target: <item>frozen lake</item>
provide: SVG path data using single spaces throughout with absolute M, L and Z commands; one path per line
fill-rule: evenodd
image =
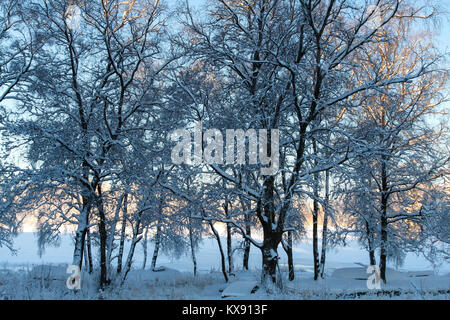
M 36 234 L 31 232 L 24 232 L 19 234 L 14 243 L 18 253 L 14 255 L 5 247 L 0 248 L 0 268 L 39 264 L 57 264 L 61 263 L 70 264 L 72 260 L 73 248 L 73 235 L 62 233 L 60 247 L 47 247 L 41 258 L 38 254 L 38 250 Z M 335 268 L 349 267 L 355 267 L 357 263 L 368 264 L 368 255 L 366 251 L 360 248 L 356 242 L 349 241 L 347 246 L 330 250 L 327 254 L 327 270 L 330 274 Z M 203 272 L 220 269 L 220 257 L 215 239 L 206 238 L 200 245 L 197 254 L 198 271 Z M 305 240 L 294 246 L 294 262 L 296 270 L 312 271 L 312 247 L 310 241 Z M 160 252 L 157 265 L 163 265 L 180 271 L 191 272 L 193 267 L 189 252 L 176 259 Z M 432 264 L 423 257 L 412 254 L 408 254 L 402 267 L 398 268 L 388 263 L 389 268 L 407 271 L 433 270 Z M 261 255 L 259 249 L 252 247 L 250 256 L 249 265 L 251 269 L 259 269 L 261 265 Z M 133 267 L 138 269 L 142 267 L 143 257 L 142 245 L 138 244 L 135 254 Z M 444 263 L 435 270 L 440 274 L 450 273 L 450 263 Z M 242 254 L 234 254 L 234 264 L 237 269 L 242 268 Z M 278 251 L 281 258 L 281 267 L 287 263 L 286 255 L 281 246 Z M 149 241 L 147 267 L 150 265 L 153 251 L 153 244 Z M 233 245 L 237 244 L 240 239 L 234 239 Z M 225 249 L 225 239 L 222 239 L 222 245 Z M 126 249 L 125 258 L 127 253 Z

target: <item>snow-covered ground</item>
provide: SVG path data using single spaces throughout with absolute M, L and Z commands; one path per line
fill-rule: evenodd
M 65 284 L 65 264 L 70 264 L 73 251 L 72 235 L 62 234 L 60 247 L 48 247 L 40 258 L 34 233 L 21 233 L 15 240 L 17 254 L 13 255 L 5 248 L 0 248 L 0 298 L 11 299 L 70 299 L 74 298 L 91 299 L 105 298 L 126 299 L 223 299 L 269 299 L 304 299 L 405 298 L 425 299 L 429 298 L 450 299 L 450 266 L 447 262 L 435 268 L 425 258 L 408 253 L 404 265 L 397 269 L 391 265 L 388 274 L 388 285 L 382 285 L 382 291 L 372 291 L 367 289 L 365 268 L 357 264 L 367 264 L 368 254 L 352 241 L 347 246 L 329 251 L 327 257 L 326 279 L 316 281 L 312 279 L 312 259 L 311 244 L 306 242 L 296 245 L 294 249 L 294 261 L 296 273 L 296 280 L 290 282 L 285 279 L 282 290 L 275 288 L 269 296 L 265 290 L 257 290 L 254 285 L 258 280 L 261 263 L 260 251 L 252 247 L 250 258 L 250 272 L 239 271 L 230 279 L 231 285 L 225 283 L 220 271 L 220 258 L 215 239 L 205 239 L 199 248 L 197 258 L 199 274 L 196 278 L 192 273 L 192 263 L 189 255 L 184 255 L 177 259 L 161 253 L 157 265 L 166 267 L 165 271 L 155 272 L 141 269 L 143 258 L 141 246 L 137 249 L 133 265 L 135 269 L 130 272 L 126 284 L 120 289 L 105 293 L 100 296 L 97 290 L 95 277 L 83 272 L 82 279 L 83 287 L 80 293 L 76 294 L 67 289 Z M 35 265 L 64 265 L 59 268 L 54 268 L 54 273 L 37 271 Z M 234 260 L 236 269 L 240 270 L 242 263 L 242 255 L 236 254 Z M 280 249 L 282 271 L 286 269 L 286 257 L 282 249 Z M 147 265 L 148 269 L 153 248 L 150 243 Z

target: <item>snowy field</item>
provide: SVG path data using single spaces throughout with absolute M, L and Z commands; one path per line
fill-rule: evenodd
M 41 258 L 38 254 L 35 233 L 22 233 L 16 238 L 15 245 L 18 254 L 13 255 L 5 248 L 0 248 L 0 299 L 445 299 L 450 300 L 450 267 L 448 263 L 435 267 L 422 257 L 410 254 L 406 258 L 405 263 L 400 269 L 388 264 L 388 284 L 382 286 L 381 290 L 367 290 L 365 268 L 359 264 L 367 264 L 367 253 L 359 248 L 357 244 L 350 242 L 348 246 L 329 251 L 327 259 L 326 279 L 314 281 L 312 275 L 312 260 L 311 245 L 306 242 L 296 245 L 294 252 L 294 260 L 296 275 L 294 282 L 284 279 L 282 289 L 274 288 L 270 294 L 258 288 L 261 260 L 260 251 L 252 247 L 250 259 L 250 272 L 241 272 L 242 258 L 238 253 L 234 257 L 236 273 L 227 285 L 223 279 L 220 269 L 220 258 L 214 239 L 205 239 L 200 246 L 197 257 L 199 274 L 194 278 L 192 271 L 192 262 L 187 254 L 176 259 L 160 253 L 157 265 L 163 267 L 164 271 L 156 272 L 141 269 L 143 257 L 141 246 L 137 248 L 132 271 L 123 287 L 115 286 L 100 294 L 97 290 L 97 275 L 82 274 L 82 289 L 76 293 L 66 288 L 66 265 L 70 264 L 73 251 L 72 235 L 62 235 L 60 247 L 48 247 Z M 286 256 L 280 248 L 281 270 L 285 279 L 287 276 Z M 150 243 L 148 250 L 151 259 L 152 247 Z M 147 269 L 151 262 L 147 260 Z

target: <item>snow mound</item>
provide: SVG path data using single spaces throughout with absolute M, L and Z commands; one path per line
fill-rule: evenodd
M 434 271 L 430 270 L 426 270 L 424 271 L 412 271 L 408 272 L 408 276 L 411 277 L 423 277 L 434 276 Z
M 333 271 L 332 278 L 345 279 L 366 280 L 374 273 L 366 273 L 367 268 L 356 267 L 351 268 L 340 268 Z M 408 278 L 408 274 L 391 269 L 387 268 L 386 271 L 386 277 L 388 281 L 399 280 L 404 280 Z
M 223 290 L 222 294 L 222 298 L 233 297 L 245 297 L 251 294 L 257 289 L 258 285 L 257 281 L 247 280 L 244 280 L 240 281 L 236 281 L 232 283 L 226 288 Z
M 160 267 L 155 267 L 153 270 L 153 272 L 157 272 L 166 271 L 166 267 L 162 266 L 158 266 Z

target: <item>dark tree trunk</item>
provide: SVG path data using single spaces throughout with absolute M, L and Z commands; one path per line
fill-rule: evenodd
M 319 175 L 317 171 L 314 175 L 314 180 L 313 193 L 314 197 L 313 202 L 313 211 L 312 215 L 313 221 L 313 253 L 314 275 L 314 280 L 317 280 L 319 276 L 319 262 L 318 239 L 318 226 L 319 204 L 318 200 L 319 198 Z M 317 154 L 316 140 L 313 140 L 313 150 L 314 154 Z M 317 165 L 317 160 L 313 160 L 316 167 Z
M 387 228 L 387 220 L 386 216 L 382 212 L 381 221 L 381 238 L 380 259 L 380 277 L 383 282 L 386 283 L 387 279 L 386 278 L 386 273 L 387 251 L 387 243 L 388 239 Z
M 119 275 L 122 271 L 122 263 L 124 248 L 126 232 L 127 217 L 128 195 L 126 194 L 124 198 L 123 211 L 120 239 L 119 245 L 119 249 L 117 267 L 117 272 Z
M 232 228 L 230 224 L 227 224 L 227 248 L 228 266 L 228 273 L 230 273 L 230 275 L 233 271 L 233 258 L 232 239 Z
M 87 247 L 88 265 L 88 273 L 91 274 L 92 274 L 93 270 L 92 251 L 91 246 L 91 235 L 89 229 L 87 229 L 86 236 L 87 241 L 86 245 Z
M 376 265 L 375 251 L 373 249 L 369 249 L 369 253 L 370 265 Z
M 388 192 L 387 180 L 386 159 L 385 157 L 382 157 L 381 170 L 382 187 L 381 194 L 381 216 L 380 220 L 381 224 L 381 233 L 380 256 L 380 276 L 381 280 L 385 283 L 387 282 L 386 276 L 387 244 L 388 239 L 387 228 L 388 224 L 387 217 L 387 210 L 389 193 Z
M 274 177 L 270 176 L 264 180 L 264 190 L 262 202 L 257 204 L 257 214 L 263 227 L 263 245 L 261 249 L 262 251 L 262 282 L 265 283 L 269 281 L 276 284 L 280 284 L 281 279 L 277 279 L 277 275 L 276 271 L 278 264 L 278 259 L 279 259 L 277 250 L 282 238 L 282 231 L 275 224 L 274 192 Z
M 318 280 L 319 270 L 319 262 L 318 241 L 318 203 L 315 199 L 314 201 L 313 218 L 313 253 L 314 273 L 314 280 Z
M 247 270 L 249 270 L 249 260 L 251 245 L 250 241 L 247 239 L 245 239 L 244 242 L 244 247 L 243 264 L 243 268 Z M 245 231 L 247 236 L 251 237 L 251 232 L 250 223 L 247 224 L 247 220 L 246 223 L 246 229 Z
M 276 271 L 278 264 L 278 254 L 277 249 L 279 244 L 281 240 L 281 234 L 272 233 L 265 236 L 262 249 L 261 248 L 262 254 L 262 260 L 263 270 L 262 279 L 263 283 L 269 282 L 275 284 L 279 284 L 279 279 L 277 279 L 277 275 Z
M 102 194 L 101 185 L 98 185 L 98 190 L 97 207 L 99 215 L 99 225 L 98 223 L 100 242 L 100 289 L 104 289 L 110 282 L 108 278 L 107 269 L 106 255 L 107 241 L 106 218 L 103 205 L 103 201 Z
M 288 236 L 286 250 L 286 251 L 288 259 L 289 281 L 293 281 L 295 277 L 295 275 L 293 260 L 293 248 L 292 250 L 293 244 L 292 235 L 292 231 L 288 231 Z
M 227 235 L 227 248 L 228 268 L 228 272 L 230 275 L 233 271 L 233 260 L 232 241 L 232 224 L 228 223 L 227 223 L 226 227 Z M 226 214 L 227 219 L 230 219 L 228 207 L 228 202 L 226 202 L 224 206 L 225 216 Z
M 250 206 L 245 205 L 244 200 L 245 199 L 240 198 L 242 210 L 245 211 L 244 217 L 245 229 L 245 235 L 249 237 L 251 236 L 251 225 L 250 214 L 248 211 L 250 208 Z M 243 264 L 243 268 L 247 270 L 249 269 L 249 260 L 251 244 L 249 239 L 248 238 L 244 238 L 244 245 Z
M 330 171 L 326 170 L 325 175 L 325 195 L 324 216 L 323 220 L 322 237 L 322 246 L 321 250 L 320 267 L 320 277 L 324 279 L 324 272 L 326 259 L 327 239 L 328 218 L 329 214 L 329 172 Z

